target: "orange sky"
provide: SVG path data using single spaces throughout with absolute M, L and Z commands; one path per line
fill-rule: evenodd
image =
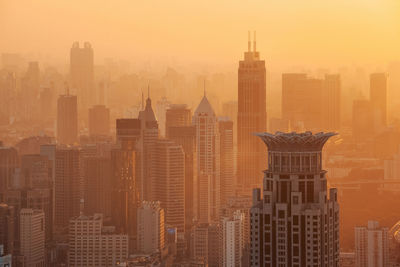
M 49 60 L 68 63 L 68 51 L 74 40 L 91 42 L 95 50 L 96 63 L 102 63 L 105 57 L 114 57 L 140 63 L 145 61 L 190 64 L 210 64 L 216 66 L 237 66 L 237 60 L 242 57 L 242 52 L 247 46 L 247 30 L 257 30 L 258 47 L 263 58 L 272 64 L 282 66 L 299 64 L 328 66 L 332 65 L 355 64 L 385 65 L 388 61 L 400 59 L 400 0 L 247 0 L 212 0 L 194 1 L 172 0 L 120 0 L 116 1 L 102 0 L 34 0 L 0 0 L 0 52 L 16 52 L 40 54 Z

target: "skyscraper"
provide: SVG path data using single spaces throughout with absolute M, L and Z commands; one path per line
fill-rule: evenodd
M 110 110 L 103 105 L 96 105 L 89 109 L 89 135 L 92 136 L 108 136 L 110 133 Z
M 138 146 L 136 146 L 138 154 L 138 184 L 140 192 L 140 200 L 151 200 L 151 186 L 152 182 L 151 171 L 152 151 L 155 143 L 159 136 L 158 123 L 152 108 L 150 96 L 149 95 L 146 101 L 146 105 L 144 110 L 139 112 L 139 118 L 141 125 L 141 131 L 140 138 Z
M 68 225 L 69 219 L 79 215 L 80 211 L 81 180 L 80 165 L 80 151 L 75 148 L 63 148 L 61 147 L 56 149 L 55 162 L 55 220 L 54 225 L 56 229 L 61 230 L 65 229 Z
M 382 131 L 382 128 L 386 127 L 387 123 L 387 77 L 385 73 L 374 73 L 370 75 L 370 100 L 372 108 L 372 116 L 374 129 L 376 133 Z
M 57 140 L 59 144 L 73 144 L 78 141 L 78 121 L 77 100 L 77 96 L 69 95 L 68 90 L 66 95 L 60 95 L 58 99 L 57 106 Z
M 103 214 L 95 214 L 91 216 L 81 215 L 77 217 L 73 218 L 69 221 L 69 239 L 68 262 L 69 266 L 83 267 L 86 266 L 116 267 L 121 262 L 128 258 L 128 235 L 115 232 L 115 227 L 103 225 Z
M 197 196 L 198 210 L 197 215 L 200 222 L 208 223 L 218 218 L 218 214 L 220 205 L 220 184 L 219 161 L 219 146 L 217 120 L 215 113 L 205 94 L 194 113 L 193 120 L 193 124 L 196 128 L 197 163 L 198 183 L 195 187 L 198 191 Z
M 169 127 L 187 126 L 191 125 L 191 111 L 186 105 L 182 105 L 174 104 L 169 106 L 169 107 L 166 111 L 166 137 L 169 138 Z
M 235 195 L 236 183 L 234 167 L 234 159 L 233 136 L 233 122 L 226 117 L 219 117 L 218 122 L 220 153 L 220 190 L 221 205 L 225 205 L 230 197 L 232 197 Z
M 250 213 L 251 227 L 251 255 L 250 262 L 251 266 L 330 266 L 338 266 L 339 262 L 339 205 L 337 201 L 337 190 L 332 188 L 327 193 L 327 186 L 326 171 L 322 169 L 322 148 L 324 144 L 335 133 L 323 133 L 313 134 L 309 132 L 303 133 L 278 133 L 274 135 L 267 133 L 256 134 L 264 141 L 268 148 L 268 168 L 265 172 L 263 185 L 262 198 L 260 189 L 253 189 L 253 206 Z
M 138 235 L 137 242 L 137 248 L 139 252 L 145 253 L 152 254 L 157 252 L 160 253 L 164 250 L 165 246 L 165 240 L 164 209 L 161 208 L 160 202 L 143 201 L 138 210 L 137 219 L 137 231 Z
M 172 141 L 165 139 L 157 140 L 154 146 L 154 151 L 151 170 L 152 170 L 151 176 L 153 181 L 151 194 L 153 201 L 160 201 L 161 205 L 165 212 L 165 222 L 168 226 L 177 228 L 178 234 L 185 232 L 185 163 L 184 152 L 181 146 L 176 144 Z
M 45 225 L 44 212 L 40 210 L 28 209 L 21 209 L 20 214 L 20 239 L 21 249 L 20 253 L 24 256 L 24 266 L 45 266 Z
M 221 224 L 222 232 L 221 236 L 222 238 L 222 266 L 226 267 L 231 266 L 236 266 L 241 267 L 242 265 L 243 250 L 244 246 L 244 239 L 245 215 L 239 210 L 237 210 L 232 217 L 223 217 Z
M 124 149 L 131 150 L 135 150 L 137 144 L 141 136 L 141 123 L 139 119 L 135 119 L 126 118 L 122 119 L 117 119 L 116 122 L 116 134 L 117 144 L 118 144 Z
M 13 254 L 14 252 L 15 229 L 16 227 L 17 222 L 15 220 L 15 212 L 14 207 L 3 203 L 1 203 L 0 206 L 0 244 L 3 244 L 5 254 Z
M 70 51 L 70 84 L 72 89 L 75 90 L 79 100 L 78 107 L 81 113 L 86 115 L 88 108 L 95 103 L 96 96 L 94 88 L 94 59 L 93 50 L 91 44 L 86 41 L 81 49 L 78 42 L 74 42 Z
M 6 147 L 1 145 L 3 144 L 0 144 L 0 194 L 7 190 L 10 186 L 12 184 L 12 180 L 14 177 L 15 170 L 18 166 L 19 164 L 19 160 L 18 153 L 16 149 L 12 147 Z
M 380 267 L 389 266 L 389 229 L 384 227 L 379 227 L 379 223 L 374 221 L 368 221 L 368 225 L 363 227 L 355 227 L 355 253 L 356 267 L 370 267 L 368 266 Z
M 243 193 L 250 195 L 252 187 L 259 187 L 261 184 L 260 173 L 266 168 L 266 152 L 265 148 L 260 141 L 252 135 L 252 133 L 265 131 L 267 126 L 266 109 L 266 77 L 265 60 L 260 60 L 260 56 L 256 49 L 255 35 L 254 34 L 253 51 L 251 51 L 250 33 L 249 32 L 248 51 L 244 53 L 244 60 L 239 62 L 238 77 L 238 123 L 237 127 L 238 145 L 238 159 L 237 163 L 238 173 L 238 186 L 242 188 Z

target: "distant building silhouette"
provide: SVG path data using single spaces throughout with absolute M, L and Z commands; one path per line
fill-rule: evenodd
M 96 105 L 89 109 L 89 135 L 92 136 L 108 136 L 110 133 L 110 110 L 103 105 Z
M 78 141 L 78 120 L 77 101 L 77 97 L 67 93 L 66 95 L 60 95 L 58 99 L 57 106 L 57 140 L 59 144 L 64 144 L 66 145 L 73 144 Z
M 3 244 L 4 254 L 14 254 L 14 243 L 16 236 L 17 238 L 15 231 L 17 227 L 18 222 L 14 220 L 16 219 L 16 217 L 15 210 L 13 206 L 10 206 L 4 203 L 0 203 L 0 243 Z
M 92 47 L 90 43 L 86 42 L 84 43 L 83 47 L 80 47 L 78 42 L 74 42 L 70 51 L 70 85 L 72 90 L 76 90 L 76 94 L 79 100 L 78 107 L 80 114 L 86 114 L 89 107 L 95 103 L 96 97 L 94 86 L 94 55 Z
M 327 192 L 327 185 L 326 172 L 322 168 L 322 146 L 334 133 L 323 133 L 313 134 L 309 132 L 303 133 L 279 133 L 275 134 L 263 133 L 256 134 L 268 145 L 268 170 L 265 170 L 262 194 L 260 189 L 253 189 L 253 206 L 250 213 L 251 227 L 250 266 L 338 266 L 339 262 L 339 205 L 337 201 L 337 190 L 333 188 Z
M 387 75 L 384 73 L 372 73 L 370 76 L 370 99 L 372 111 L 372 120 L 375 132 L 378 133 L 382 131 L 386 127 L 387 123 Z
M 244 60 L 239 61 L 238 78 L 238 113 L 237 130 L 238 154 L 237 169 L 238 185 L 245 194 L 251 195 L 251 188 L 258 187 L 262 184 L 262 179 L 260 179 L 260 173 L 266 168 L 266 150 L 262 143 L 253 136 L 253 132 L 261 132 L 267 130 L 266 97 L 266 77 L 265 60 L 260 60 L 260 56 L 256 49 L 256 42 L 254 34 L 253 51 L 251 49 L 250 33 L 249 32 L 248 51 L 244 53 Z

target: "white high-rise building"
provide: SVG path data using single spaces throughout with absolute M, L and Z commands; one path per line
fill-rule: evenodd
M 24 209 L 26 208 L 20 210 L 20 237 L 21 253 L 24 257 L 24 266 L 41 267 L 45 267 L 45 215 L 42 210 L 30 209 Z
M 115 227 L 111 226 L 103 226 L 103 214 L 95 214 L 92 216 L 86 216 L 82 215 L 72 219 L 69 222 L 69 241 L 68 262 L 69 266 L 81 267 L 86 266 L 102 266 L 106 267 L 111 266 L 118 266 L 118 263 L 127 260 L 128 256 L 128 234 L 115 234 Z
M 355 227 L 355 251 L 356 267 L 382 267 L 389 266 L 389 253 L 388 228 L 383 228 L 379 227 L 379 223 L 375 221 L 368 221 L 367 227 Z
M 138 251 L 144 253 L 149 254 L 156 253 L 160 253 L 164 250 L 165 246 L 165 238 L 164 211 L 161 207 L 158 201 L 153 202 L 144 200 L 140 208 L 138 208 L 137 215 L 137 247 Z
M 222 241 L 222 266 L 227 267 L 231 266 L 235 266 L 242 267 L 242 256 L 244 245 L 244 235 L 245 219 L 245 215 L 241 210 L 237 210 L 231 218 L 227 217 L 223 218 L 221 223 Z
M 268 169 L 264 171 L 263 190 L 257 189 L 253 190 L 253 206 L 250 213 L 250 260 L 251 266 L 273 267 L 277 266 L 282 267 L 292 266 L 335 267 L 339 265 L 339 205 L 337 201 L 337 190 L 333 188 L 327 192 L 327 184 L 326 171 L 322 169 L 322 148 L 325 143 L 335 133 L 320 133 L 314 134 L 310 132 L 300 133 L 287 133 L 277 132 L 276 134 L 262 133 L 257 134 L 265 143 L 268 148 Z
M 208 223 L 218 218 L 218 216 L 220 205 L 220 184 L 219 161 L 219 144 L 217 120 L 215 113 L 205 94 L 193 115 L 192 123 L 196 126 L 197 158 L 198 183 L 196 187 L 199 193 L 195 194 L 198 196 L 198 220 L 203 223 Z

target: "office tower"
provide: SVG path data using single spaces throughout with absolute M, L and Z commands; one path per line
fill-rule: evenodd
M 14 252 L 15 229 L 16 227 L 17 222 L 15 220 L 15 212 L 14 207 L 3 203 L 1 203 L 0 206 L 0 242 L 4 247 L 3 246 L 4 252 L 4 254 L 13 254 Z
M 322 133 L 312 134 L 311 132 L 299 133 L 258 133 L 257 135 L 264 141 L 268 148 L 268 169 L 264 174 L 262 198 L 260 189 L 253 189 L 253 205 L 250 212 L 251 216 L 250 266 L 338 266 L 339 262 L 339 205 L 337 201 L 337 190 L 333 188 L 329 190 L 329 197 L 327 193 L 327 186 L 326 171 L 322 169 L 322 148 L 324 144 L 335 133 Z
M 254 34 L 253 51 L 251 51 L 250 33 L 249 32 L 248 51 L 244 53 L 244 60 L 239 61 L 238 78 L 238 123 L 237 121 L 238 152 L 237 169 L 238 185 L 245 194 L 251 195 L 251 189 L 261 185 L 260 173 L 266 168 L 266 152 L 265 148 L 259 140 L 253 136 L 253 132 L 260 132 L 265 131 L 267 126 L 266 103 L 266 77 L 265 60 L 260 60 L 260 56 L 256 49 L 255 32 Z
M 151 186 L 152 182 L 151 171 L 152 152 L 155 142 L 159 136 L 158 123 L 153 111 L 149 95 L 146 101 L 146 105 L 144 110 L 139 112 L 139 118 L 141 125 L 140 140 L 137 147 L 138 155 L 138 186 L 140 194 L 140 200 L 151 200 Z
M 94 88 L 94 61 L 93 50 L 90 43 L 85 42 L 82 48 L 80 47 L 78 42 L 74 42 L 70 51 L 70 84 L 72 89 L 76 91 L 78 98 L 79 102 L 78 106 L 80 111 L 85 112 L 87 111 L 89 107 L 95 103 L 96 96 Z
M 128 234 L 130 239 L 129 244 L 130 250 L 134 249 L 136 234 L 136 223 L 137 207 L 139 199 L 139 191 L 137 187 L 136 170 L 136 155 L 135 151 L 116 148 L 111 151 L 111 171 L 112 175 L 111 190 L 111 204 L 112 202 L 111 211 L 112 222 L 119 232 Z
M 20 252 L 24 257 L 24 266 L 33 266 L 38 267 L 45 266 L 45 225 L 44 212 L 40 210 L 28 209 L 21 209 L 20 214 L 20 240 L 21 248 Z
M 160 201 L 161 205 L 165 212 L 165 222 L 168 226 L 177 228 L 178 234 L 185 232 L 185 163 L 184 152 L 181 146 L 176 144 L 172 141 L 165 139 L 161 139 L 155 142 L 151 168 L 152 172 L 151 175 L 153 183 L 151 187 L 152 191 L 151 193 L 153 201 Z
M 196 136 L 196 126 L 178 126 L 176 127 L 169 127 L 169 138 L 177 144 L 182 146 L 184 152 L 185 178 L 185 219 L 186 229 L 190 229 L 193 221 L 193 219 L 197 217 L 198 197 L 198 191 L 194 189 L 197 185 L 197 159 Z
M 244 235 L 245 219 L 245 215 L 239 210 L 237 210 L 232 217 L 224 217 L 221 222 L 222 252 L 222 266 L 226 267 L 229 266 L 242 266 L 242 261 L 244 244 L 244 240 L 243 235 Z
M 57 106 L 57 140 L 59 144 L 63 144 L 68 145 L 73 144 L 78 141 L 78 125 L 77 102 L 77 97 L 72 95 L 71 96 L 67 91 L 67 95 L 60 95 L 58 99 Z
M 52 200 L 52 209 L 53 207 L 52 214 L 52 223 L 51 227 L 55 226 L 54 225 L 55 219 L 55 171 L 55 167 L 56 159 L 55 161 L 56 153 L 56 145 L 52 144 L 43 144 L 45 145 L 40 145 L 40 155 L 46 156 L 48 160 L 49 174 L 49 178 L 51 182 Z
M 355 249 L 356 267 L 370 267 L 368 266 L 380 267 L 389 266 L 389 236 L 388 234 L 389 228 L 379 227 L 379 223 L 375 221 L 368 221 L 367 227 L 355 227 Z
M 111 208 L 112 210 L 111 202 L 112 182 L 111 159 L 106 157 L 89 157 L 84 160 L 84 210 L 86 214 L 102 213 L 106 217 L 111 216 Z
M 178 105 L 180 104 L 171 104 L 167 110 L 166 111 L 166 121 L 165 125 L 166 131 L 166 137 L 169 138 L 169 128 L 171 127 L 186 126 L 190 126 L 191 124 L 191 110 L 184 104 Z
M 303 124 L 306 130 L 321 130 L 323 126 L 323 100 L 324 84 L 323 80 L 311 78 L 308 78 L 306 74 L 296 73 L 284 73 L 282 76 L 282 118 L 289 121 L 291 127 L 296 128 L 299 124 Z
M 11 267 L 12 265 L 12 255 L 8 253 L 5 252 L 4 245 L 2 244 L 0 244 L 0 267 Z
M 21 80 L 21 101 L 19 109 L 23 118 L 28 120 L 33 118 L 37 118 L 38 112 L 38 103 L 37 98 L 39 94 L 40 86 L 40 73 L 39 66 L 38 62 L 29 62 L 27 71 Z
M 19 159 L 17 150 L 15 148 L 2 146 L 2 144 L 0 144 L 0 193 L 4 192 L 5 191 L 10 187 L 12 183 L 12 179 L 14 178 L 15 170 L 19 165 Z
M 141 123 L 139 119 L 117 119 L 116 122 L 116 136 L 117 142 L 121 147 L 121 148 L 129 150 L 134 150 L 141 136 Z
M 372 121 L 371 120 L 373 111 L 372 110 L 371 102 L 367 100 L 356 100 L 353 102 L 352 127 L 352 132 L 353 138 L 357 141 L 362 141 L 373 135 Z
M 158 102 L 157 100 L 156 109 L 155 107 L 156 113 L 156 114 L 159 125 L 160 136 L 165 137 L 166 135 L 166 112 L 168 109 L 171 103 L 168 101 L 166 97 L 162 97 Z
M 323 94 L 323 114 L 324 130 L 335 131 L 339 130 L 340 126 L 341 118 L 341 82 L 340 75 L 336 74 L 329 75 L 325 75 Z
M 220 243 L 219 228 L 217 224 L 200 223 L 195 225 L 192 232 L 191 249 L 191 258 L 202 266 L 219 266 L 221 257 L 220 252 Z
M 387 123 L 387 77 L 385 73 L 374 73 L 370 75 L 370 98 L 373 114 L 372 112 L 373 125 L 375 132 L 378 133 L 382 131 L 382 128 L 386 127 Z
M 208 223 L 217 218 L 220 205 L 220 187 L 219 164 L 219 146 L 217 122 L 215 113 L 205 94 L 194 113 L 192 121 L 196 129 L 197 163 L 198 184 L 193 187 L 197 189 L 196 197 L 197 196 L 198 210 L 197 215 L 200 222 Z
M 114 226 L 103 226 L 103 214 L 95 214 L 91 216 L 82 215 L 72 218 L 69 222 L 68 262 L 69 266 L 83 267 L 86 266 L 104 266 L 102 267 L 117 266 L 121 262 L 126 260 L 128 257 L 128 235 L 116 233 Z
M 108 136 L 110 133 L 110 110 L 103 105 L 96 105 L 89 109 L 89 135 L 92 136 Z
M 220 201 L 221 205 L 225 205 L 228 199 L 235 195 L 236 182 L 234 168 L 234 159 L 233 136 L 233 122 L 226 117 L 218 117 L 218 124 L 219 136 L 220 140 L 219 142 L 220 148 L 220 186 Z
M 137 242 L 137 251 L 148 254 L 160 253 L 164 250 L 165 246 L 165 236 L 164 229 L 165 231 L 164 218 L 164 209 L 162 209 L 159 201 L 154 202 L 148 201 L 143 201 L 137 212 L 137 231 L 138 235 Z
M 2 76 L 0 73 L 0 125 L 8 125 L 10 122 L 10 117 L 16 115 L 17 111 L 17 81 L 15 73 L 4 73 Z
M 80 211 L 81 180 L 80 171 L 80 151 L 75 148 L 63 148 L 61 147 L 56 149 L 55 162 L 55 219 L 54 224 L 55 228 L 61 230 L 67 227 L 69 219 L 79 215 Z

